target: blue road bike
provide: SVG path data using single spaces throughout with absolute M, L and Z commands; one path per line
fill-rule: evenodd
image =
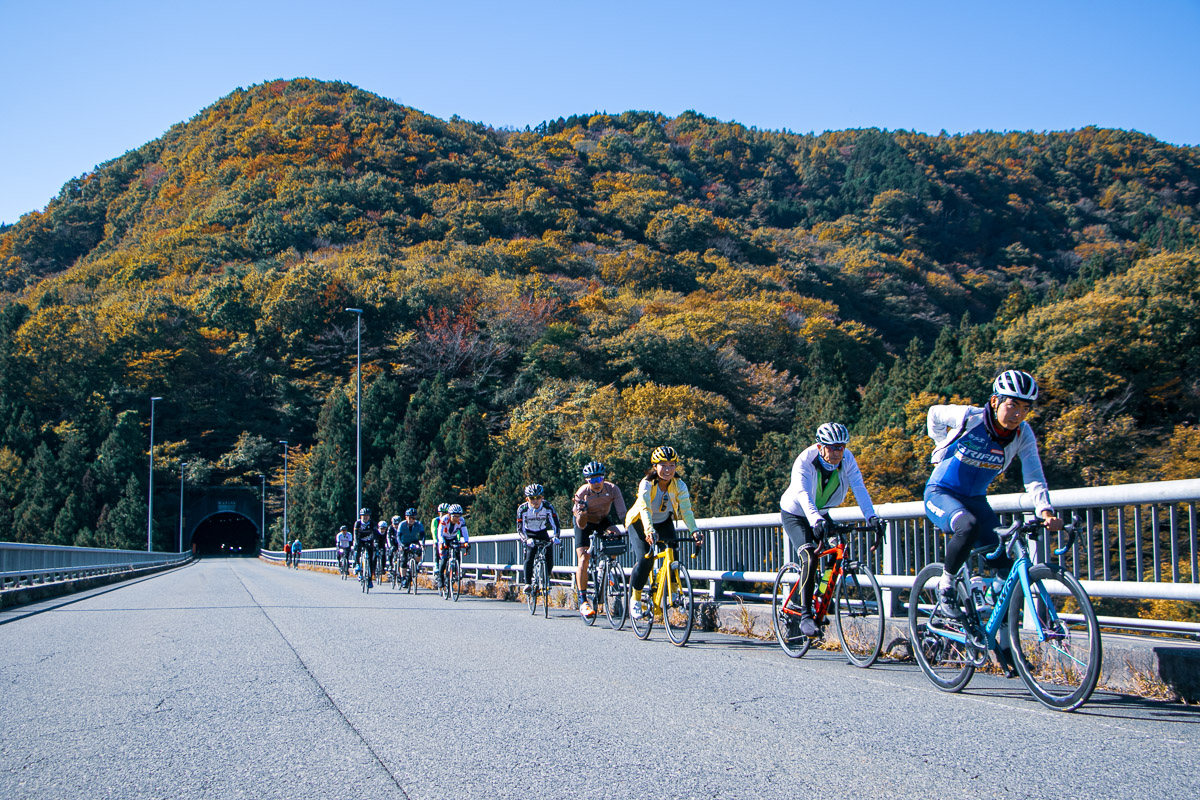
M 1042 520 L 1032 520 L 997 529 L 1001 543 L 984 559 L 993 560 L 1005 549 L 1014 563 L 997 596 L 989 598 L 984 581 L 972 581 L 966 564 L 955 577 L 954 586 L 966 618 L 959 621 L 934 614 L 943 567 L 938 561 L 927 566 L 918 573 L 909 597 L 908 610 L 910 640 L 914 658 L 931 682 L 942 691 L 959 692 L 968 684 L 976 669 L 987 664 L 990 650 L 1011 678 L 1014 668 L 1036 699 L 1050 708 L 1065 711 L 1075 710 L 1089 699 L 1097 683 L 1102 663 L 1102 645 L 1098 622 L 1086 591 L 1072 574 L 1056 564 L 1033 564 L 1027 539 L 1035 539 L 1043 532 Z M 1071 549 L 1082 523 L 1077 519 L 1062 529 L 1069 536 L 1065 545 L 1053 551 L 1057 557 Z

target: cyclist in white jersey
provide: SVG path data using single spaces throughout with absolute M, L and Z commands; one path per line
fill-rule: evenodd
M 544 500 L 544 486 L 534 483 L 524 487 L 524 495 L 527 499 L 517 508 L 516 523 L 517 532 L 526 546 L 527 552 L 524 568 L 524 592 L 531 592 L 532 570 L 536 555 L 535 540 L 548 541 L 552 539 L 555 544 L 560 543 L 560 525 L 556 511 L 550 503 Z M 553 572 L 553 556 L 551 548 L 547 548 L 545 554 L 548 575 Z

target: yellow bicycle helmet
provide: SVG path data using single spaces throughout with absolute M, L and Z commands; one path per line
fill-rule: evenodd
M 654 464 L 677 460 L 677 454 L 674 448 L 667 446 L 659 446 L 653 452 L 651 458 L 651 463 Z

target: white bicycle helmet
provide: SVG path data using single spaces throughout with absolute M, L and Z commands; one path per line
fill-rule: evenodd
M 849 435 L 848 430 L 845 425 L 835 422 L 830 422 L 820 425 L 817 431 L 816 438 L 818 443 L 826 445 L 844 445 L 848 443 L 849 439 Z
M 1038 392 L 1038 386 L 1033 376 L 1026 372 L 1018 370 L 1008 370 L 998 374 L 993 383 L 993 394 L 1003 397 L 1011 397 L 1032 402 L 1037 400 Z

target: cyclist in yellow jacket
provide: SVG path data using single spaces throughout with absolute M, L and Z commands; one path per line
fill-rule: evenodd
M 644 616 L 650 608 L 642 602 L 642 592 L 653 568 L 654 544 L 658 538 L 675 539 L 675 521 L 681 517 L 696 544 L 702 543 L 703 537 L 699 531 L 693 514 L 689 489 L 677 474 L 677 452 L 671 446 L 660 446 L 653 451 L 650 468 L 639 484 L 636 501 L 626 516 L 626 529 L 636 533 L 630 537 L 636 556 L 636 563 L 631 578 L 633 604 L 631 610 L 634 615 Z

